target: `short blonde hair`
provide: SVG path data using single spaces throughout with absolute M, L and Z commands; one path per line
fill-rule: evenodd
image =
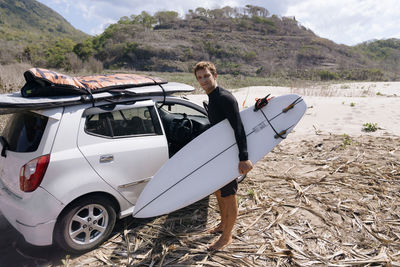
M 197 78 L 196 72 L 199 70 L 206 69 L 208 69 L 214 76 L 217 75 L 217 71 L 215 66 L 212 62 L 206 61 L 201 61 L 197 63 L 194 68 L 194 74 L 196 77 Z

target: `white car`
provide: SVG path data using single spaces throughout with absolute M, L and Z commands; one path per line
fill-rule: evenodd
M 2 148 L 0 160 L 0 210 L 6 218 L 24 237 L 28 243 L 39 246 L 49 245 L 56 243 L 65 250 L 74 253 L 81 253 L 97 247 L 109 236 L 117 219 L 131 215 L 136 201 L 147 182 L 168 159 L 184 145 L 209 127 L 209 122 L 204 108 L 183 98 L 169 95 L 151 95 L 146 95 L 126 97 L 113 102 L 103 101 L 94 106 L 89 103 L 32 111 L 23 111 L 13 114 L 3 132 L 1 138 Z

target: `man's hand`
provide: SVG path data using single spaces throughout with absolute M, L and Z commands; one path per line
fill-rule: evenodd
M 240 161 L 238 167 L 239 172 L 241 175 L 246 174 L 253 168 L 253 165 L 251 161 L 249 160 L 245 160 L 247 161 Z

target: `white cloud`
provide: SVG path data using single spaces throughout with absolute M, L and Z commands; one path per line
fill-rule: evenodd
M 288 15 L 294 15 L 301 24 L 314 31 L 318 35 L 333 40 L 338 43 L 343 43 L 352 45 L 375 38 L 378 39 L 387 38 L 395 36 L 400 37 L 400 33 L 397 25 L 400 25 L 400 18 L 396 12 L 400 7 L 400 2 L 393 0 L 337 0 L 330 2 L 324 2 L 317 0 L 304 0 L 306 1 L 297 2 L 290 5 L 286 13 Z

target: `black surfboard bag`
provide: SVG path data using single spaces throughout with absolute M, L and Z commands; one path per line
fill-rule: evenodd
M 24 73 L 26 84 L 21 89 L 21 95 L 25 97 L 55 96 L 70 95 L 82 95 L 108 91 L 115 89 L 123 89 L 147 85 L 164 84 L 168 82 L 160 78 L 134 74 L 117 74 L 103 75 L 87 76 L 73 77 L 50 70 L 38 68 L 32 68 Z

